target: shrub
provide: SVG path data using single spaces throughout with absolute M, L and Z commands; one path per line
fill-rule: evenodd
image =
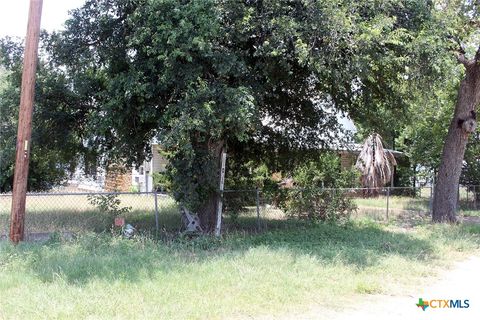
M 122 201 L 119 199 L 117 194 L 96 194 L 94 195 L 90 195 L 87 197 L 89 202 L 93 205 L 97 207 L 99 210 L 108 214 L 112 217 L 115 217 L 129 212 L 133 208 L 129 207 L 120 207 Z
M 283 209 L 288 216 L 301 219 L 308 220 L 314 222 L 322 221 L 343 223 L 347 221 L 356 209 L 356 207 L 352 200 L 348 197 L 345 191 L 329 189 L 290 189 L 288 190 L 280 190 L 280 194 L 278 203 L 279 207 Z
M 166 192 L 170 192 L 171 190 L 171 181 L 167 175 L 166 173 L 160 172 L 156 172 L 152 174 L 153 184 L 154 189 L 158 191 Z
M 359 185 L 359 172 L 353 168 L 349 170 L 342 170 L 339 158 L 335 153 L 326 152 L 318 157 L 318 159 L 314 161 L 310 161 L 296 168 L 293 172 L 292 176 L 295 182 L 295 186 L 301 188 L 339 188 L 354 187 Z
M 333 153 L 325 153 L 320 156 L 317 161 L 310 161 L 296 168 L 293 173 L 293 177 L 296 189 L 279 189 L 275 197 L 276 204 L 286 212 L 289 216 L 312 221 L 323 221 L 338 222 L 342 223 L 348 220 L 350 216 L 356 209 L 355 205 L 348 195 L 346 190 L 340 190 L 335 188 L 353 187 L 358 180 L 358 173 L 353 170 L 341 170 L 340 162 L 338 156 Z

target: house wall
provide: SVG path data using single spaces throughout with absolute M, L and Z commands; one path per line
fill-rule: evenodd
M 131 182 L 132 185 L 137 187 L 139 192 L 149 192 L 153 191 L 153 181 L 152 174 L 158 172 L 164 172 L 166 168 L 168 162 L 165 158 L 161 156 L 160 152 L 160 146 L 157 144 L 152 144 L 152 157 L 150 161 L 146 161 L 137 169 L 132 167 Z
M 137 168 L 133 167 L 132 169 L 131 180 L 132 186 L 136 186 L 137 190 L 140 192 L 149 192 L 153 190 L 152 185 L 153 187 L 153 179 L 151 175 L 152 171 L 152 161 L 145 161 L 142 165 Z
M 160 147 L 158 144 L 154 144 L 153 146 L 152 144 L 152 158 L 151 163 L 152 161 L 152 172 L 165 172 L 168 161 L 160 154 Z
M 131 191 L 132 181 L 131 175 L 132 175 L 131 171 L 126 169 L 125 167 L 117 166 L 111 166 L 107 170 L 105 181 L 105 191 L 112 192 L 114 191 L 127 192 Z
M 340 156 L 341 169 L 343 170 L 347 170 L 352 168 L 355 164 L 357 155 L 353 153 L 347 152 L 340 152 L 339 156 Z
M 80 192 L 85 190 L 92 191 L 103 191 L 105 183 L 105 176 L 106 176 L 104 168 L 98 167 L 96 168 L 96 172 L 93 174 L 89 174 L 85 173 L 84 167 L 80 165 L 75 169 L 75 172 L 71 176 L 67 183 L 67 188 L 70 190 L 75 190 Z

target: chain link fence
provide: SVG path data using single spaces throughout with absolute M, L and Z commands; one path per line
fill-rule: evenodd
M 369 189 L 361 188 L 319 189 L 312 195 L 312 189 L 281 189 L 275 192 L 256 189 L 240 190 L 225 190 L 223 194 L 223 215 L 222 232 L 258 232 L 287 227 L 296 228 L 311 220 L 331 219 L 336 213 L 346 211 L 351 219 L 359 219 L 368 218 L 379 222 L 398 221 L 412 224 L 430 219 L 433 196 L 433 188 L 427 186 L 414 188 L 400 187 Z M 165 193 L 153 192 L 108 193 L 104 192 L 52 192 L 48 193 L 27 193 L 25 227 L 25 236 L 34 235 L 41 237 L 56 231 L 67 235 L 89 232 L 109 232 L 115 216 L 125 217 L 125 222 L 144 232 L 152 233 L 180 231 L 182 226 L 179 207 L 172 197 Z M 458 214 L 461 219 L 480 221 L 480 186 L 460 186 L 458 192 Z M 0 238 L 6 239 L 9 231 L 12 194 L 0 194 Z
M 136 229 L 151 233 L 163 230 L 178 230 L 180 223 L 180 215 L 176 202 L 168 194 L 155 192 L 145 193 L 107 193 L 81 192 L 69 193 L 54 192 L 50 193 L 28 193 L 26 201 L 25 234 L 27 238 L 32 237 L 44 238 L 54 231 L 68 236 L 88 232 L 103 232 L 110 231 L 115 216 L 120 215 L 125 218 L 125 223 L 133 225 Z M 4 238 L 8 235 L 10 222 L 10 214 L 12 198 L 12 194 L 0 194 L 0 237 Z
M 459 192 L 459 196 L 460 202 L 459 200 L 460 207 L 462 210 L 469 211 L 475 211 L 480 210 L 480 186 L 476 185 L 472 185 L 474 186 L 464 186 L 460 187 Z
M 317 190 L 318 198 L 312 198 L 312 189 L 285 189 L 272 193 L 260 190 L 227 190 L 224 194 L 224 230 L 241 230 L 262 231 L 287 227 L 298 227 L 309 220 L 336 219 L 333 215 L 343 210 L 348 214 L 350 219 L 369 219 L 379 222 L 396 222 L 408 225 L 413 225 L 431 220 L 434 189 L 430 186 L 423 187 L 405 187 L 365 188 L 325 188 Z M 458 204 L 457 213 L 460 220 L 480 222 L 480 186 L 460 186 L 458 190 Z M 301 199 L 306 199 L 307 204 L 313 201 L 313 205 L 302 206 Z M 301 204 L 300 205 L 290 205 L 293 201 Z M 332 209 L 337 211 L 332 213 Z M 317 211 L 312 213 L 307 211 Z
M 2 240 L 6 239 L 9 231 L 10 221 L 11 198 L 11 194 L 0 194 L 0 240 Z

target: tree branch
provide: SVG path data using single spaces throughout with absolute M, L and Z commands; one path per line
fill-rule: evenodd
M 475 56 L 475 61 L 477 64 L 480 60 L 480 44 L 479 47 L 477 49 Z
M 470 61 L 465 57 L 465 53 L 458 52 L 456 56 L 458 62 L 464 65 L 464 66 L 468 66 Z
M 465 49 L 463 45 L 457 37 L 455 40 L 456 44 L 457 42 L 458 47 L 456 51 L 457 53 L 456 57 L 458 62 L 466 66 L 468 65 L 470 61 L 467 59 L 465 55 L 466 53 Z

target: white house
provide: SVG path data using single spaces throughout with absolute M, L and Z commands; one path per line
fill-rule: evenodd
M 152 173 L 165 172 L 167 163 L 167 161 L 160 153 L 160 146 L 156 143 L 152 143 L 151 147 L 152 149 L 152 158 L 148 161 L 146 161 L 136 169 L 135 167 L 132 168 L 131 177 L 131 185 L 139 191 L 142 192 L 148 192 L 153 191 L 153 180 Z
M 75 171 L 68 181 L 67 188 L 89 191 L 119 191 L 128 192 L 132 191 L 147 192 L 153 191 L 153 179 L 152 174 L 158 172 L 164 172 L 166 167 L 167 161 L 160 153 L 160 148 L 158 143 L 151 143 L 152 153 L 152 158 L 148 161 L 144 161 L 137 169 L 134 165 L 131 170 L 126 172 L 113 169 L 107 170 L 98 166 L 94 172 L 85 169 L 84 165 L 80 165 Z

